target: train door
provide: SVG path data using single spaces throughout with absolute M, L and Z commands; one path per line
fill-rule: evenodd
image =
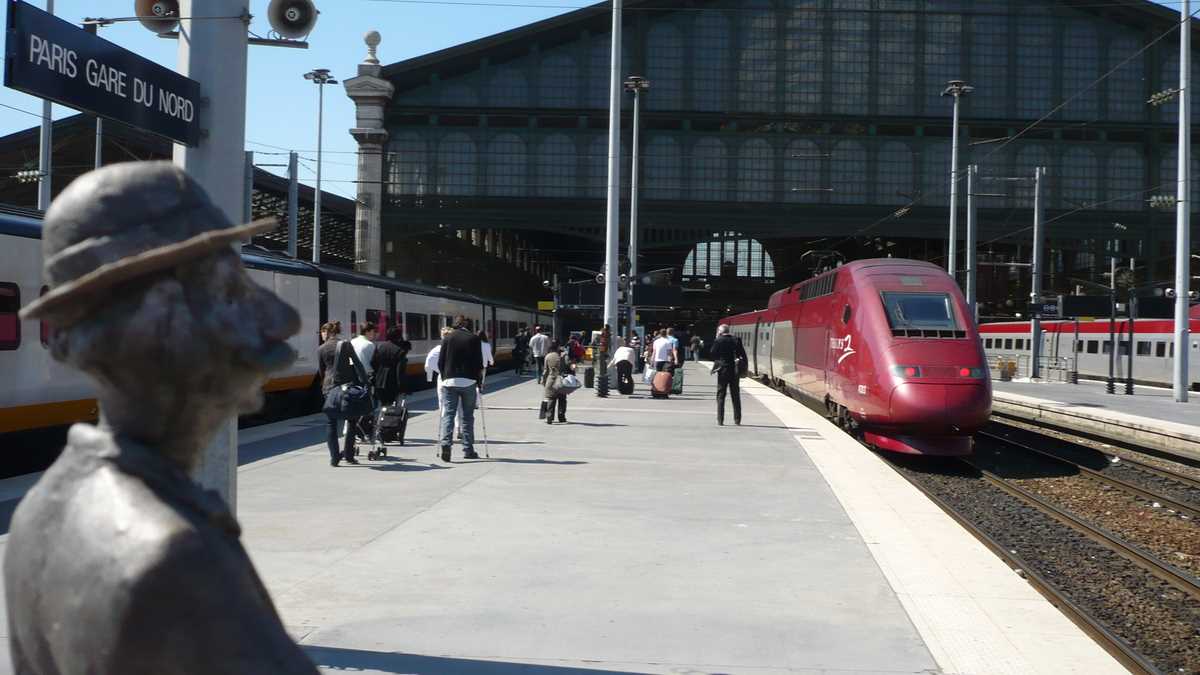
M 396 300 L 396 293 L 393 289 L 386 292 L 386 310 L 380 329 L 380 339 L 386 339 L 387 330 L 391 326 L 400 324 L 396 319 L 397 314 L 396 309 L 397 305 Z
M 758 356 L 759 344 L 762 334 L 762 321 L 760 315 L 756 320 L 750 354 L 751 362 L 750 367 L 752 373 L 758 374 Z

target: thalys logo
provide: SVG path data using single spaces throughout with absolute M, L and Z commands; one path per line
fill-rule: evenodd
M 838 364 L 842 363 L 848 357 L 856 353 L 856 351 L 852 346 L 852 335 L 848 335 L 843 338 L 830 338 L 830 349 L 834 351 L 840 351 L 842 352 L 837 361 Z

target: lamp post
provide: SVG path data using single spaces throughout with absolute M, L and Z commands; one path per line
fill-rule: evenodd
M 1173 386 L 1175 402 L 1187 402 L 1189 385 L 1188 347 L 1189 341 L 1190 243 L 1190 212 L 1191 208 L 1190 185 L 1191 122 L 1190 87 L 1191 54 L 1190 49 L 1190 1 L 1183 0 L 1180 10 L 1183 25 L 1180 31 L 1180 71 L 1178 125 L 1178 151 L 1176 225 L 1176 299 L 1174 327 L 1175 358 L 1173 365 Z
M 952 141 L 950 209 L 950 217 L 948 237 L 948 246 L 947 269 L 951 276 L 956 276 L 956 243 L 958 204 L 958 165 L 959 143 L 959 109 L 960 99 L 973 91 L 973 87 L 968 85 L 963 80 L 953 80 L 948 82 L 941 96 L 953 96 L 954 100 L 953 113 Z
M 322 152 L 323 130 L 323 87 L 328 84 L 337 84 L 337 80 L 332 77 L 328 69 L 315 69 L 303 75 L 304 79 L 314 82 L 318 87 L 319 96 L 318 113 L 318 128 L 317 151 L 316 183 L 313 212 L 312 263 L 320 263 L 320 246 L 321 188 Z
M 609 94 L 608 175 L 605 250 L 605 286 L 602 325 L 616 326 L 617 321 L 618 281 L 619 277 L 618 264 L 620 181 L 620 140 L 622 80 L 619 74 L 622 54 L 622 0 L 612 0 L 612 19 Z
M 630 269 L 628 279 L 628 333 L 633 334 L 636 321 L 636 310 L 633 297 L 637 277 L 638 241 L 639 170 L 640 130 L 640 97 L 643 92 L 648 91 L 650 85 L 649 81 L 639 76 L 630 76 L 624 82 L 625 90 L 634 94 L 632 160 L 631 177 L 630 231 L 629 248 Z

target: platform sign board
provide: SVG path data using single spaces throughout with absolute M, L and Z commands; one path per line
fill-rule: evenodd
M 1061 318 L 1060 305 L 1058 299 L 1050 299 L 1035 303 L 1031 303 L 1027 308 L 1031 316 L 1035 316 L 1041 318 Z
M 539 300 L 537 304 L 537 309 L 540 311 L 555 311 L 556 307 L 554 301 L 549 301 Z
M 201 136 L 197 113 L 200 97 L 199 83 L 20 0 L 8 0 L 4 74 L 5 86 L 76 109 L 125 123 L 187 145 L 197 145 Z
M 1174 298 L 1158 297 L 1150 297 L 1146 298 L 1138 298 L 1136 305 L 1136 317 L 1147 319 L 1170 319 L 1174 318 L 1175 302 Z
M 1066 295 L 1061 297 L 1061 315 L 1068 318 L 1085 317 L 1108 317 L 1112 311 L 1112 300 L 1110 296 L 1094 296 Z

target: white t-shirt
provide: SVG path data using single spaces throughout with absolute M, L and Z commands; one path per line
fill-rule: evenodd
M 482 360 L 484 367 L 494 366 L 495 364 L 492 348 L 490 343 L 481 341 L 482 355 Z
M 351 344 L 364 367 L 369 373 L 372 370 L 371 365 L 373 354 L 375 350 L 375 343 L 362 335 L 360 335 L 351 340 Z
M 434 378 L 434 375 L 439 374 L 438 363 L 440 355 L 441 345 L 439 344 L 429 351 L 425 363 L 425 369 L 427 376 L 427 381 L 433 382 Z
M 547 352 L 549 344 L 549 337 L 543 333 L 539 333 L 530 339 L 530 348 L 531 352 L 534 357 L 544 357 Z
M 636 355 L 634 350 L 630 347 L 626 346 L 617 347 L 617 349 L 609 366 L 615 366 L 618 362 L 623 360 L 629 362 L 635 369 L 637 365 Z
M 673 361 L 672 352 L 674 348 L 674 344 L 670 337 L 660 337 L 654 341 L 653 346 L 654 362 Z

